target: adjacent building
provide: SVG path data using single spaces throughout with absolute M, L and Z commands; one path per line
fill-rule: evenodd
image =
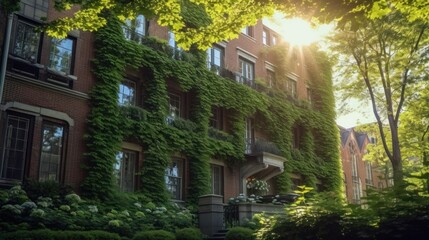
M 376 143 L 376 138 L 371 136 L 366 133 L 355 131 L 353 128 L 347 129 L 340 127 L 341 139 L 341 154 L 344 176 L 344 182 L 347 201 L 350 203 L 358 204 L 362 204 L 362 198 L 366 196 L 366 191 L 369 189 L 382 189 L 391 186 L 391 181 L 386 180 L 385 172 L 373 162 L 368 161 L 364 159 L 365 154 L 368 152 L 367 145 Z
M 260 21 L 243 29 L 238 38 L 227 42 L 216 43 L 205 54 L 193 49 L 187 52 L 178 48 L 172 32 L 141 15 L 134 20 L 120 23 L 113 18 L 99 34 L 72 30 L 65 39 L 56 39 L 34 30 L 41 24 L 40 18 L 54 19 L 62 15 L 54 10 L 52 0 L 27 0 L 21 2 L 21 10 L 13 14 L 10 46 L 7 50 L 7 69 L 1 106 L 0 147 L 0 185 L 6 186 L 28 179 L 42 181 L 51 180 L 71 186 L 77 191 L 98 193 L 99 198 L 113 182 L 112 188 L 125 192 L 141 191 L 153 198 L 162 198 L 164 192 L 175 201 L 194 201 L 199 195 L 211 193 L 224 196 L 225 200 L 248 191 L 247 180 L 254 179 L 268 182 L 271 188 L 263 194 L 285 193 L 293 190 L 295 186 L 305 184 L 323 190 L 338 191 L 342 187 L 337 137 L 329 65 L 315 48 L 309 48 L 304 51 L 294 51 L 282 42 L 280 35 Z M 357 155 L 363 150 L 354 136 L 342 148 L 352 146 Z M 3 14 L 0 22 L 2 44 L 4 40 L 8 17 Z M 365 188 L 365 184 L 359 182 L 358 196 Z

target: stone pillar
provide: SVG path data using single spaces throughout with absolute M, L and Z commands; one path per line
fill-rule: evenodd
M 223 196 L 211 194 L 207 195 L 204 195 L 199 198 L 199 206 L 198 210 L 199 218 L 199 227 L 202 233 L 208 236 L 212 236 L 220 230 L 224 228 L 224 215 L 223 200 Z

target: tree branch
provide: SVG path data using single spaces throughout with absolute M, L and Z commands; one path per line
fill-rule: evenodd
M 402 81 L 402 85 L 401 90 L 400 99 L 395 116 L 394 120 L 396 124 L 398 123 L 400 114 L 405 98 L 405 93 L 406 87 L 408 83 L 408 74 L 410 70 L 409 67 L 412 57 L 414 54 L 418 49 L 420 42 L 427 27 L 428 26 L 424 25 L 421 30 L 414 46 L 411 50 L 410 53 L 409 60 L 403 74 Z

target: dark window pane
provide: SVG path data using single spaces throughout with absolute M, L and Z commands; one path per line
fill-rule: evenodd
M 43 126 L 42 145 L 40 163 L 41 169 L 40 167 L 39 178 L 41 180 L 50 180 L 59 181 L 59 171 L 61 163 L 62 149 L 64 130 L 63 126 L 55 124 L 48 123 L 44 123 Z
M 67 74 L 71 74 L 71 67 L 73 52 L 73 40 L 69 38 L 63 39 L 57 39 L 53 38 L 51 42 L 51 46 L 49 60 L 49 67 L 57 71 L 62 72 Z
M 7 124 L 4 143 L 3 150 L 4 148 L 4 157 L 1 162 L 0 169 L 1 178 L 10 179 L 22 180 L 24 171 L 25 160 L 27 151 L 27 145 L 29 126 L 30 120 L 26 118 L 11 115 L 7 117 Z

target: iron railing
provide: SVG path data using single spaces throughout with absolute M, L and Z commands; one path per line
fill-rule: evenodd
M 236 204 L 231 204 L 224 206 L 224 225 L 225 229 L 240 225 L 239 224 L 239 206 Z

